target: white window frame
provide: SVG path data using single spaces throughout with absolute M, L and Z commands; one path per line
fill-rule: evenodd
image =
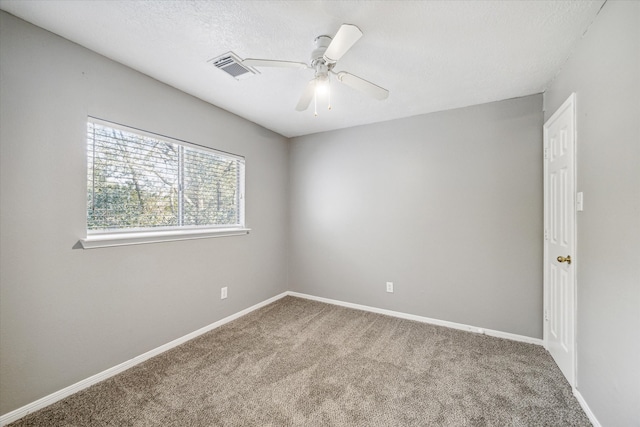
M 166 141 L 171 143 L 217 153 L 227 157 L 242 160 L 243 169 L 239 179 L 239 225 L 233 226 L 187 226 L 165 227 L 161 229 L 120 229 L 112 231 L 93 231 L 86 228 L 88 221 L 86 217 L 85 224 L 86 236 L 78 241 L 82 249 L 87 249 L 175 241 L 220 237 L 246 235 L 252 230 L 246 227 L 245 220 L 245 174 L 244 167 L 245 157 L 202 146 L 162 135 L 88 116 L 86 123 L 92 123 L 123 131 Z M 85 176 L 89 173 L 87 164 Z M 85 195 L 89 189 L 85 187 Z

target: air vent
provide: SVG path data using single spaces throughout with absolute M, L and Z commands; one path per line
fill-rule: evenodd
M 252 76 L 259 73 L 252 67 L 246 66 L 242 64 L 242 59 L 240 58 L 232 52 L 228 52 L 209 61 L 217 68 L 223 71 L 238 80 L 242 80 Z

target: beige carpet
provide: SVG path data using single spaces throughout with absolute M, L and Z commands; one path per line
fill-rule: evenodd
M 591 425 L 572 394 L 569 386 L 549 355 L 542 347 L 469 333 L 291 297 L 287 297 L 254 312 L 15 422 L 12 426 L 585 426 Z

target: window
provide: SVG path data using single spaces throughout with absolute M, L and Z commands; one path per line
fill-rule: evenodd
M 151 241 L 206 237 L 223 234 L 247 234 L 244 222 L 244 158 L 234 155 L 197 146 L 165 137 L 90 118 L 88 122 L 87 147 L 88 172 L 87 181 L 87 238 L 81 242 L 85 248 L 99 242 L 98 246 L 113 246 L 116 239 L 116 244 L 147 243 L 152 236 Z

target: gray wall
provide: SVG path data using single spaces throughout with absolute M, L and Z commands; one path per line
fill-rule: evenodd
M 286 290 L 288 140 L 11 16 L 0 11 L 1 87 L 0 121 L 1 193 L 0 302 L 0 414 L 10 411 Z M 88 114 L 246 156 L 246 190 L 247 224 L 254 230 L 247 236 L 231 237 L 90 250 L 71 249 L 85 231 L 86 189 L 86 118 Z M 229 286 L 229 299 L 221 301 L 219 297 L 221 285 Z
M 577 256 L 578 315 L 577 334 L 577 349 L 578 365 L 577 388 L 603 426 L 640 426 L 640 272 L 640 2 L 608 1 L 585 36 L 544 95 L 545 117 L 549 118 L 573 91 L 577 97 L 577 191 L 584 192 L 585 210 L 578 213 Z
M 292 139 L 290 179 L 291 231 L 289 281 L 291 289 L 304 293 L 538 338 L 542 336 L 542 95 L 526 97 Z M 395 293 L 385 293 L 385 281 L 395 282 Z

